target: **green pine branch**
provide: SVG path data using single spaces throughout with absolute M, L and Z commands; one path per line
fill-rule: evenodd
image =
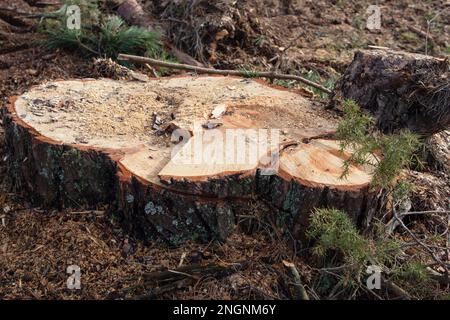
M 345 115 L 343 120 L 339 125 L 337 131 L 337 137 L 340 141 L 341 150 L 351 150 L 352 154 L 344 163 L 344 170 L 342 177 L 343 179 L 347 175 L 352 164 L 361 165 L 372 165 L 374 168 L 374 173 L 372 185 L 387 188 L 399 173 L 401 169 L 410 167 L 414 159 L 415 153 L 419 148 L 421 144 L 420 137 L 406 129 L 393 134 L 383 134 L 376 129 L 374 121 L 371 117 L 363 113 L 358 105 L 353 100 L 346 100 L 343 104 L 343 110 Z
M 157 58 L 168 58 L 163 50 L 161 45 L 159 33 L 141 27 L 129 26 L 118 16 L 114 16 L 102 17 L 98 8 L 97 0 L 64 0 L 64 9 L 59 10 L 57 15 L 45 18 L 44 20 L 54 20 L 43 25 L 42 29 L 47 36 L 45 46 L 51 49 L 55 49 L 59 48 L 78 51 L 87 56 L 97 56 L 115 59 L 119 53 L 123 53 L 135 55 L 142 55 Z M 66 18 L 65 11 L 70 4 L 74 4 L 79 5 L 82 13 L 82 25 L 80 30 L 71 30 L 66 27 Z

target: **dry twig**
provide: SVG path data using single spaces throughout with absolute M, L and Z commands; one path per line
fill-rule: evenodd
M 118 56 L 118 60 L 147 64 L 155 66 L 181 70 L 185 70 L 199 73 L 210 74 L 215 74 L 229 76 L 227 75 L 248 77 L 250 72 L 252 77 L 262 77 L 266 78 L 273 79 L 296 80 L 320 90 L 328 94 L 332 94 L 332 91 L 315 82 L 311 81 L 300 76 L 293 75 L 287 74 L 280 74 L 273 72 L 252 72 L 233 70 L 219 70 L 215 69 L 175 63 L 163 61 L 145 57 L 131 55 L 121 54 Z

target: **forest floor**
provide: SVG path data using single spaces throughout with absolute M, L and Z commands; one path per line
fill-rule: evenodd
M 244 269 L 222 278 L 204 277 L 158 296 L 162 299 L 286 299 L 292 297 L 283 283 L 285 271 L 282 260 L 294 262 L 308 290 L 313 293 L 315 271 L 304 259 L 305 254 L 297 252 L 269 226 L 262 225 L 253 232 L 246 231 L 245 224 L 225 243 L 200 244 L 192 242 L 176 248 L 159 243 L 146 245 L 127 236 L 102 207 L 92 211 L 69 210 L 51 211 L 33 207 L 19 195 L 9 191 L 4 155 L 0 155 L 0 177 L 3 182 L 0 194 L 0 264 L 0 299 L 99 299 L 132 297 L 145 292 L 142 275 L 153 271 L 173 269 L 194 263 L 228 265 L 241 261 L 248 263 Z M 436 16 L 445 6 L 442 1 L 381 1 L 383 25 L 380 31 L 372 32 L 365 28 L 367 1 L 287 1 L 249 0 L 240 2 L 239 15 L 243 20 L 236 22 L 233 12 L 236 36 L 220 43 L 208 42 L 209 48 L 188 48 L 186 42 L 175 39 L 176 25 L 172 28 L 172 39 L 198 58 L 218 68 L 269 70 L 274 67 L 271 59 L 285 48 L 289 48 L 278 68 L 285 72 L 294 71 L 326 84 L 331 84 L 345 69 L 356 50 L 371 45 L 384 46 L 419 53 L 425 53 L 425 38 L 408 26 L 427 31 L 427 20 Z M 10 96 L 21 94 L 32 86 L 48 80 L 96 77 L 92 60 L 82 58 L 78 53 L 58 50 L 50 51 L 40 46 L 37 40 L 44 38 L 37 30 L 37 19 L 14 18 L 0 10 L 0 105 L 4 106 Z M 448 55 L 450 48 L 449 37 L 450 15 L 437 17 L 429 31 L 434 43 L 427 48 L 429 53 L 440 56 Z M 420 210 L 427 209 L 421 201 L 448 192 L 449 185 L 446 181 L 435 184 L 425 184 L 417 201 Z M 67 278 L 66 267 L 73 264 L 81 267 L 82 290 L 68 290 L 66 284 Z M 419 219 L 410 222 L 410 227 L 421 235 L 434 234 L 437 224 L 436 220 Z M 415 293 L 418 298 L 436 298 L 448 294 L 448 289 L 435 284 Z M 28 12 L 38 12 L 44 9 L 31 6 L 23 0 L 2 0 L 0 7 L 9 7 Z M 163 14 L 162 1 L 146 1 L 146 8 L 158 15 Z M 304 94 L 320 102 L 325 101 L 323 96 L 304 87 Z M 213 21 L 216 8 L 205 8 L 204 17 Z M 406 241 L 411 241 L 405 233 L 396 235 Z M 419 255 L 412 247 L 408 254 Z M 125 293 L 124 288 L 136 287 Z M 260 204 L 254 203 L 256 213 Z M 433 177 L 439 173 L 427 172 Z M 286 82 L 285 86 L 297 86 Z

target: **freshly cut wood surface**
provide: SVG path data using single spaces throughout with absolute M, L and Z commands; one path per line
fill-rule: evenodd
M 306 184 L 316 185 L 319 184 L 334 187 L 359 187 L 364 186 L 370 183 L 372 177 L 370 167 L 359 167 L 352 165 L 349 169 L 348 173 L 343 178 L 344 170 L 344 162 L 351 156 L 346 152 L 341 152 L 338 141 L 318 139 L 320 140 L 313 140 L 307 144 L 303 143 L 289 151 L 283 153 L 281 159 L 281 172 L 301 181 Z
M 294 136 L 306 128 L 319 126 L 330 129 L 335 125 L 333 119 L 317 119 L 311 111 L 309 102 L 300 96 L 288 91 L 277 90 L 257 82 L 244 79 L 221 77 L 205 77 L 191 78 L 187 77 L 151 81 L 146 83 L 112 81 L 108 80 L 92 81 L 67 81 L 48 84 L 40 86 L 18 98 L 15 105 L 19 117 L 43 135 L 57 141 L 69 144 L 77 144 L 101 148 L 149 150 L 144 161 L 153 162 L 162 157 L 162 161 L 169 161 L 170 152 L 162 154 L 160 150 L 173 147 L 167 135 L 157 136 L 152 128 L 152 121 L 155 113 L 167 124 L 173 117 L 179 126 L 192 130 L 195 124 L 199 126 L 208 121 L 208 117 L 218 104 L 226 104 L 231 116 L 223 116 L 224 127 L 233 128 L 277 128 L 291 131 Z M 141 166 L 137 165 L 143 178 L 153 181 L 156 176 L 153 165 L 148 165 L 146 170 Z M 126 155 L 121 161 L 133 172 L 133 161 L 139 157 Z M 302 122 L 294 121 L 295 117 L 301 118 Z
M 260 197 L 295 216 L 288 227 L 293 228 L 306 218 L 313 207 L 328 206 L 350 208 L 358 221 L 370 221 L 373 211 L 365 202 L 377 203 L 376 191 L 370 190 L 371 168 L 351 166 L 346 179 L 341 179 L 343 162 L 350 154 L 339 151 L 339 141 L 315 138 L 335 129 L 337 120 L 293 91 L 272 87 L 260 81 L 239 78 L 210 76 L 206 77 L 180 77 L 157 79 L 146 82 L 99 80 L 73 80 L 43 84 L 16 98 L 6 110 L 5 127 L 9 165 L 17 187 L 28 194 L 34 202 L 44 206 L 72 207 L 108 204 L 121 216 L 126 228 L 141 237 L 162 239 L 170 243 L 176 243 L 193 237 L 206 240 L 212 238 L 225 239 L 234 228 L 236 211 L 246 199 Z M 270 175 L 263 173 L 269 166 L 272 170 Z M 229 144 L 228 133 L 234 142 Z

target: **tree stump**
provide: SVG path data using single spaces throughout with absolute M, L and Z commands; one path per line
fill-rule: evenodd
M 354 58 L 336 87 L 335 93 L 331 106 L 335 106 L 344 99 L 353 99 L 362 107 L 375 115 L 378 127 L 385 132 L 391 132 L 401 128 L 407 128 L 424 136 L 430 136 L 435 133 L 442 131 L 450 127 L 450 77 L 448 60 L 440 59 L 428 56 L 388 50 L 370 50 L 357 52 Z
M 151 80 L 147 82 L 117 81 L 103 79 L 60 81 L 41 85 L 18 97 L 13 97 L 4 112 L 7 158 L 10 176 L 15 188 L 38 205 L 59 208 L 90 207 L 109 205 L 120 218 L 127 230 L 144 240 L 161 239 L 175 245 L 189 239 L 208 240 L 212 238 L 224 240 L 235 228 L 237 214 L 251 198 L 269 203 L 280 216 L 275 217 L 298 235 L 314 207 L 332 207 L 346 210 L 361 227 L 369 223 L 379 204 L 379 190 L 370 189 L 372 167 L 351 166 L 348 177 L 341 179 L 343 162 L 351 155 L 348 151 L 340 152 L 339 141 L 323 138 L 336 127 L 336 119 L 293 92 L 253 80 L 228 77 L 190 77 L 186 76 Z

